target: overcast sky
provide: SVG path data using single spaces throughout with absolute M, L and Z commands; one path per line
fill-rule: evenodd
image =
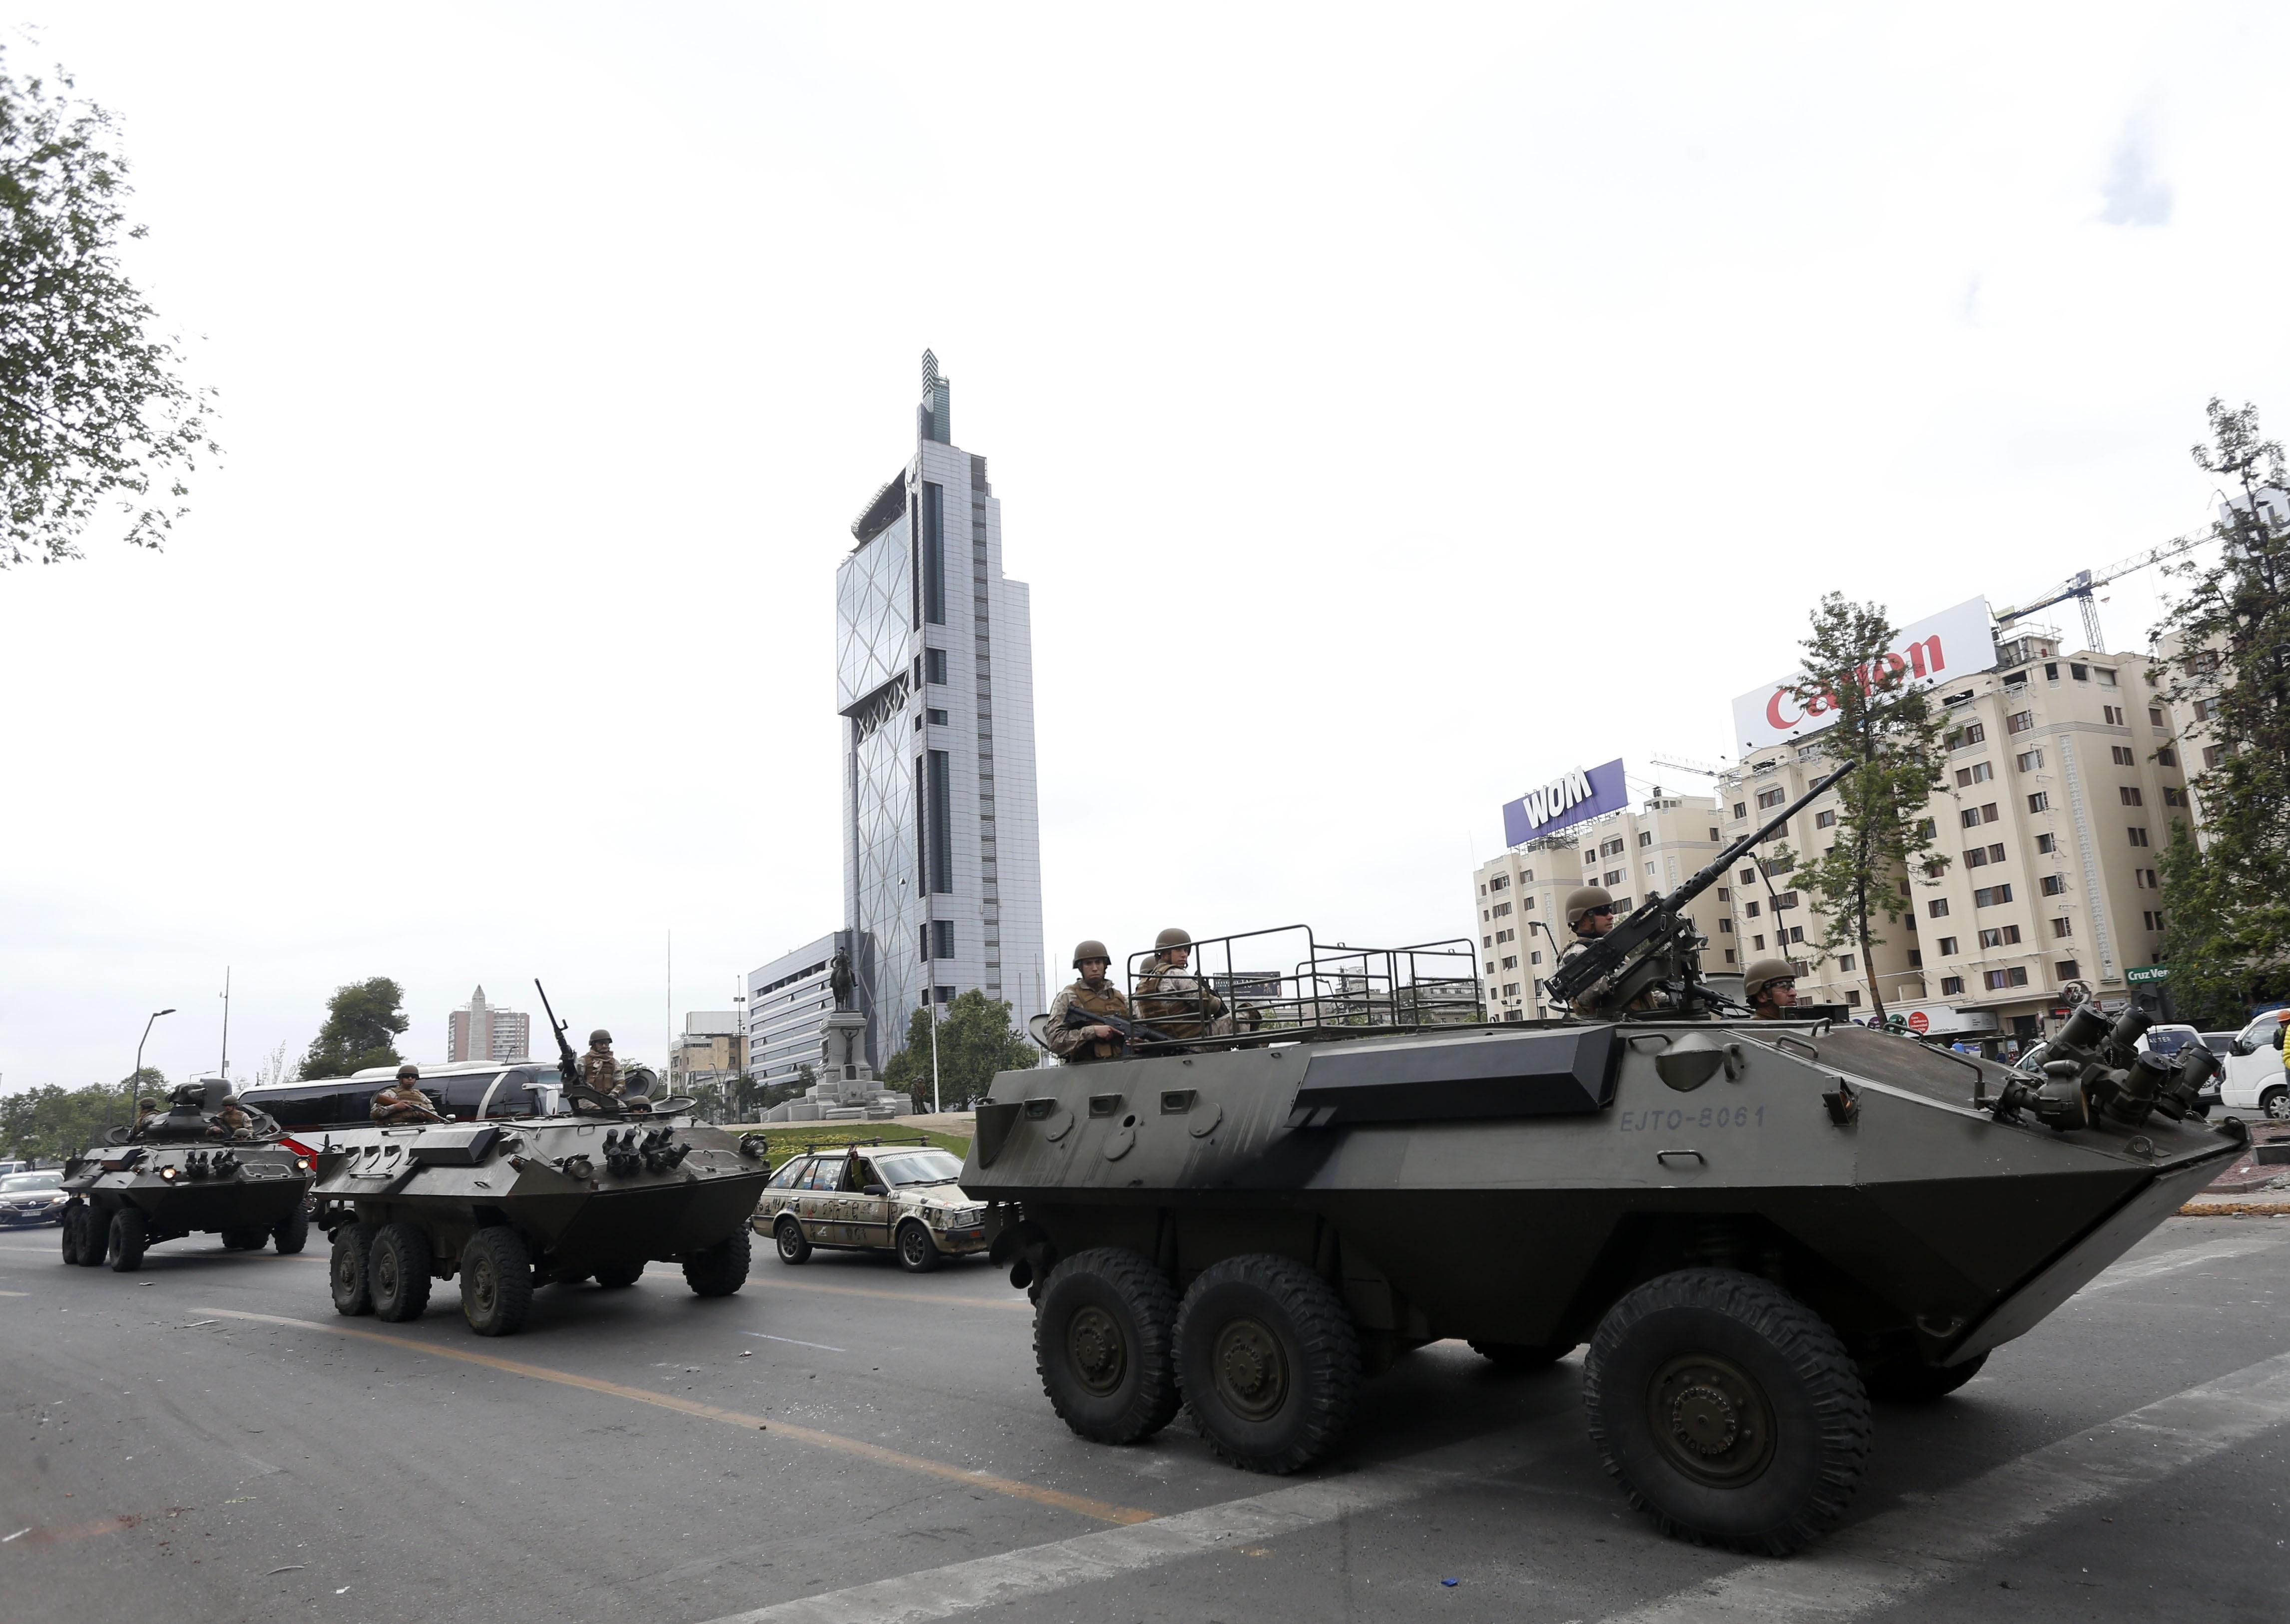
M 150 1060 L 177 1077 L 218 1059 L 224 966 L 233 967 L 232 1070 L 309 1043 L 336 984 L 380 974 L 404 983 L 413 1059 L 442 1058 L 447 1011 L 476 986 L 522 1009 L 539 974 L 567 1019 L 657 1061 L 672 1012 L 727 1006 L 739 972 L 841 924 L 832 581 L 856 512 L 910 452 L 922 348 L 952 377 L 955 442 L 990 459 L 1011 574 L 1031 583 L 1051 969 L 1083 933 L 1132 949 L 1172 922 L 1202 935 L 1302 920 L 1357 943 L 1469 931 L 1470 867 L 1501 848 L 1500 803 L 1574 764 L 1726 752 L 1731 695 L 1789 669 L 1810 606 L 1834 588 L 1914 619 L 1974 596 L 2002 604 L 2205 523 L 2210 486 L 2187 458 L 2214 393 L 2290 431 L 2279 5 L 1328 7 L 228 7 L 108 4 L 19 14 L 12 68 L 60 61 L 118 118 L 148 236 L 129 261 L 219 404 L 225 461 L 196 476 L 192 516 L 157 556 L 90 540 L 86 562 L 0 574 L 7 834 L 0 852 L 0 1088 L 122 1077 L 151 1010 Z M 2141 647 L 2158 601 L 2151 572 L 2102 605 L 2110 644 Z

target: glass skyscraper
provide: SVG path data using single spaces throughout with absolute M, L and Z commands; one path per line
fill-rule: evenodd
M 988 482 L 986 458 L 964 452 L 950 441 L 950 386 L 925 351 L 915 453 L 851 526 L 856 544 L 837 571 L 837 696 L 845 732 L 843 803 L 845 918 L 853 943 L 860 1002 L 869 1014 L 869 1060 L 879 1068 L 903 1044 L 913 1011 L 975 988 L 1011 1004 L 1020 1023 L 1048 1005 L 1042 928 L 1028 587 L 1002 575 L 1000 506 Z

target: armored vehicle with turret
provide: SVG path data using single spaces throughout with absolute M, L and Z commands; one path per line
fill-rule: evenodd
M 2170 1060 L 2136 1048 L 2146 1017 L 2076 1013 L 2030 1073 L 1829 1019 L 1749 1019 L 1699 980 L 1685 887 L 1613 929 L 1621 946 L 1577 955 L 1550 978 L 1557 1002 L 1581 999 L 1589 1013 L 1545 1022 L 1457 1023 L 1441 1001 L 1455 977 L 1423 974 L 1422 951 L 1326 950 L 1300 926 L 1297 952 L 1274 962 L 1269 932 L 1195 944 L 1228 962 L 1203 982 L 1236 990 L 1235 1031 L 1177 1042 L 1140 1029 L 1115 1060 L 1001 1074 L 981 1108 L 961 1184 L 986 1204 L 992 1255 L 1036 1300 L 1036 1360 L 1052 1406 L 1076 1433 L 1109 1444 L 1146 1437 L 1187 1406 L 1213 1449 L 1245 1468 L 1291 1472 L 1337 1449 L 1366 1378 L 1426 1342 L 1458 1338 L 1507 1371 L 1551 1365 L 1583 1343 L 1589 1430 L 1624 1494 L 1673 1534 L 1769 1554 L 1796 1550 L 1837 1521 L 1857 1486 L 1871 1442 L 1870 1399 L 1934 1399 L 1956 1388 L 2171 1214 L 2247 1142 L 2240 1122 L 2208 1125 L 2194 1107 L 2216 1060 L 2199 1045 Z
M 272 1118 L 233 1097 L 227 1083 L 208 1080 L 172 1089 L 167 1110 L 145 1109 L 133 1124 L 110 1129 L 105 1144 L 68 1160 L 59 1188 L 68 1197 L 61 1216 L 61 1252 L 65 1263 L 131 1272 L 140 1268 L 148 1246 L 199 1233 L 216 1233 L 228 1250 L 254 1251 L 272 1244 L 281 1254 L 301 1252 L 308 1233 L 303 1199 L 313 1180 L 313 1158 L 284 1137 Z
M 743 1140 L 690 1120 L 690 1099 L 603 1095 L 573 1083 L 563 1088 L 564 1114 L 367 1128 L 320 1139 L 316 1194 L 332 1244 L 332 1294 L 338 1312 L 404 1322 L 425 1312 L 434 1280 L 459 1278 L 462 1314 L 480 1335 L 510 1334 L 526 1321 L 536 1286 L 594 1282 L 608 1289 L 633 1285 L 651 1261 L 678 1263 L 691 1289 L 703 1297 L 730 1296 L 746 1282 L 751 1249 L 748 1224 L 769 1173 L 760 1134 Z

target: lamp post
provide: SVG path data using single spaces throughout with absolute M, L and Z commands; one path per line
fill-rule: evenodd
M 172 1007 L 152 1013 L 147 1020 L 146 1028 L 139 1042 L 134 1068 L 125 1085 L 131 1103 L 134 1089 L 139 1085 L 144 1049 L 151 1028 L 157 1018 L 176 1012 Z

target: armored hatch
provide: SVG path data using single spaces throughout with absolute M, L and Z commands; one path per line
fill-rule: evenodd
M 338 1312 L 408 1321 L 425 1311 L 433 1279 L 459 1277 L 463 1316 L 479 1334 L 505 1335 L 522 1326 L 540 1284 L 630 1286 L 651 1261 L 678 1262 L 692 1290 L 709 1298 L 736 1293 L 747 1277 L 749 1255 L 749 1221 L 768 1175 L 759 1137 L 749 1141 L 689 1120 L 689 1099 L 622 1103 L 573 1085 L 565 1092 L 580 1114 L 374 1128 L 321 1142 L 316 1194 L 332 1244 L 332 1296 Z
M 170 1094 L 170 1109 L 108 1132 L 106 1144 L 68 1159 L 60 1188 L 70 1195 L 60 1227 L 63 1261 L 127 1273 L 140 1268 L 148 1247 L 197 1233 L 216 1233 L 229 1251 L 256 1251 L 269 1243 L 281 1253 L 300 1252 L 306 1243 L 308 1224 L 303 1203 L 313 1180 L 313 1158 L 263 1113 L 237 1100 L 223 1081 L 180 1084 Z
M 1187 1404 L 1218 1451 L 1252 1469 L 1295 1470 L 1336 1447 L 1365 1375 L 1426 1341 L 1459 1337 L 1506 1369 L 1545 1366 L 1589 1340 L 1584 1385 L 1594 1434 L 1624 1492 L 1669 1532 L 1774 1553 L 1797 1548 L 1832 1524 L 1848 1501 L 1870 1446 L 1869 1399 L 1940 1397 L 2152 1229 L 2238 1152 L 2246 1134 L 2190 1115 L 2211 1056 L 2191 1052 L 2173 1068 L 2137 1054 L 2142 1017 L 2070 1021 L 2038 1076 L 1857 1027 L 1692 1016 L 1469 1026 L 1320 1022 L 1297 1038 L 1139 1045 L 1128 1060 L 1000 1075 L 981 1110 L 962 1185 L 988 1204 L 994 1256 L 1037 1298 L 1037 1351 L 1053 1407 L 1084 1436 L 1119 1443 L 1147 1436 Z

